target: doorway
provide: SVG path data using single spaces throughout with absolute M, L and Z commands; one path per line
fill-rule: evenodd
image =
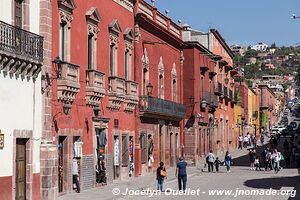
M 163 126 L 161 125 L 159 125 L 159 162 L 163 162 L 163 151 L 164 153 L 163 144 L 163 135 L 162 130 Z
M 66 186 L 65 182 L 67 182 L 66 170 L 67 166 L 67 152 L 68 154 L 67 147 L 67 137 L 65 136 L 59 136 L 58 153 L 58 187 L 59 193 L 66 191 Z
M 198 142 L 198 155 L 201 156 L 202 156 L 202 141 L 201 143 L 202 139 L 202 130 L 200 127 L 199 131 Z
M 17 138 L 16 141 L 16 184 L 16 190 L 15 199 L 18 200 L 26 200 L 26 145 L 27 139 L 19 138 Z
M 174 156 L 173 151 L 174 147 L 173 144 L 174 146 L 173 141 L 173 134 L 174 133 L 170 132 L 170 166 L 174 166 Z

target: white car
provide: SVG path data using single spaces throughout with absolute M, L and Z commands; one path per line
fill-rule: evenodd
M 278 126 L 278 131 L 281 132 L 287 127 L 284 126 Z

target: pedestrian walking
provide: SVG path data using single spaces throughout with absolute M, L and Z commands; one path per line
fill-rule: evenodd
M 254 163 L 256 155 L 255 150 L 251 149 L 249 151 L 250 165 L 250 170 L 254 170 Z
M 217 156 L 216 159 L 214 163 L 215 164 L 216 172 L 219 172 L 219 167 L 222 163 Z
M 258 171 L 258 170 L 261 171 L 260 162 L 259 163 L 259 158 L 257 155 L 254 162 L 255 170 Z
M 281 156 L 280 152 L 277 151 L 277 149 L 274 149 L 272 156 L 272 160 L 273 168 L 276 174 L 277 173 L 280 171 L 280 162 Z
M 160 166 L 157 169 L 157 190 L 161 190 L 159 191 L 163 192 L 163 184 L 164 180 L 167 176 L 167 173 L 163 162 L 160 162 Z
M 73 158 L 72 167 L 73 183 L 74 184 L 76 185 L 76 192 L 79 193 L 80 193 L 80 188 L 79 179 L 78 164 L 77 159 L 75 158 Z
M 238 149 L 241 149 L 242 151 L 243 141 L 243 136 L 241 135 L 240 134 L 238 138 L 238 142 L 239 144 Z
M 265 144 L 264 143 L 264 135 L 261 135 L 260 137 L 261 145 Z
M 244 148 L 247 148 L 249 141 L 249 139 L 247 135 L 245 135 L 243 141 Z
M 268 150 L 266 154 L 265 163 L 266 163 L 265 166 L 265 171 L 269 170 L 268 169 L 272 170 L 272 154 L 270 150 Z
M 210 152 L 207 157 L 208 171 L 209 172 L 213 172 L 214 171 L 214 167 L 213 166 L 215 161 L 215 157 L 212 150 L 210 150 Z
M 176 173 L 175 175 L 178 179 L 178 186 L 179 190 L 181 190 L 185 191 L 186 190 L 187 176 L 187 172 L 186 170 L 187 164 L 184 160 L 182 156 L 181 158 L 180 156 L 179 161 L 177 164 Z
M 256 149 L 257 147 L 257 142 L 256 137 L 254 137 L 252 143 L 253 141 L 253 148 Z
M 232 162 L 232 158 L 229 152 L 227 151 L 225 155 L 224 161 L 225 167 L 226 165 L 227 173 L 231 172 L 230 171 Z

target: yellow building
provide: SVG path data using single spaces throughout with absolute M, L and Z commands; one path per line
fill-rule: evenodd
M 251 134 L 256 136 L 256 138 L 259 134 L 260 127 L 259 112 L 259 95 L 257 95 L 257 91 L 253 90 L 252 88 L 248 88 L 248 116 L 247 114 L 248 120 L 248 132 Z

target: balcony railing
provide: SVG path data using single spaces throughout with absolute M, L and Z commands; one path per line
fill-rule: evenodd
M 79 78 L 79 72 L 80 66 L 75 64 L 70 63 L 63 61 L 59 61 L 57 65 L 58 65 L 58 73 L 57 82 L 58 98 L 64 101 L 70 101 L 72 102 L 74 100 L 75 96 L 79 91 L 80 87 Z
M 233 99 L 233 92 L 230 88 L 229 93 L 229 97 L 232 101 Z
M 213 103 L 213 107 L 216 108 L 218 108 L 219 103 L 218 98 L 218 96 L 216 95 L 214 95 Z
M 204 92 L 200 95 L 204 95 L 203 96 L 201 99 L 201 100 L 205 100 L 207 104 L 210 104 L 211 102 L 211 97 L 212 93 L 207 91 Z
M 149 96 L 143 96 L 141 97 L 140 98 L 140 111 L 146 114 L 162 116 L 173 118 L 173 117 L 181 119 L 185 117 L 186 113 L 186 106 L 183 104 L 177 103 L 172 101 L 161 99 L 155 97 Z
M 218 82 L 218 83 L 215 88 L 215 94 L 220 95 L 224 94 L 223 93 L 223 91 L 222 84 Z
M 14 55 L 22 56 L 25 60 L 27 59 L 31 59 L 33 60 L 41 63 L 43 60 L 43 37 L 38 35 L 19 28 L 11 25 L 4 22 L 0 21 L 0 51 L 4 51 Z
M 99 105 L 100 101 L 100 100 L 105 94 L 105 74 L 99 71 L 90 69 L 88 70 L 86 70 L 87 80 L 86 79 L 87 84 L 86 89 L 87 104 L 90 105 L 95 105 L 95 106 Z
M 228 97 L 228 89 L 225 85 L 224 88 L 223 93 L 225 97 Z
M 113 76 L 110 76 L 109 79 L 109 92 L 112 93 L 116 94 L 117 95 L 125 95 L 125 80 L 121 78 Z
M 136 82 L 132 81 L 130 81 L 126 80 L 126 94 L 134 97 L 138 97 L 138 84 Z
M 99 71 L 95 70 L 88 69 L 90 70 L 86 70 L 87 76 L 87 85 L 88 87 L 92 87 L 102 90 L 106 89 L 105 88 L 105 74 Z

